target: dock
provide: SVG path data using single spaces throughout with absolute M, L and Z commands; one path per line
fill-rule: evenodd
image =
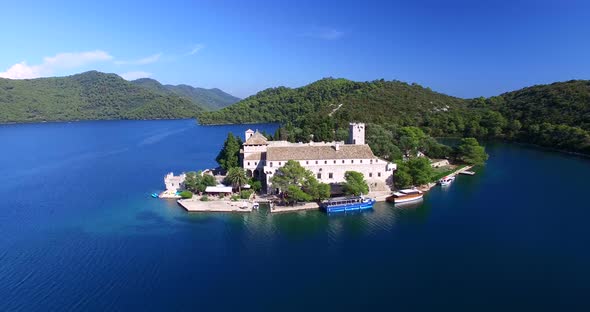
M 320 206 L 316 203 L 314 202 L 310 202 L 308 203 L 297 204 L 293 206 L 285 206 L 271 205 L 270 213 L 274 213 L 293 212 L 297 211 L 314 210 L 320 210 Z
M 240 212 L 238 213 L 247 212 L 252 212 L 253 203 L 248 201 L 241 201 L 219 200 L 201 201 L 195 198 L 190 199 L 181 199 L 177 201 L 179 205 L 189 212 Z

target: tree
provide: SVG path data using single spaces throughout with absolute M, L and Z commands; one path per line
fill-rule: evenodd
M 362 173 L 354 171 L 345 171 L 345 179 L 346 181 L 344 185 L 344 190 L 346 194 L 350 195 L 354 195 L 358 196 L 359 195 L 368 193 L 369 189 L 367 184 Z
M 198 182 L 197 181 L 197 173 L 193 171 L 191 172 L 186 173 L 184 184 L 186 189 L 192 192 L 198 192 L 197 189 Z
M 194 193 L 203 193 L 206 189 L 207 186 L 216 186 L 217 182 L 214 177 L 208 174 L 203 174 L 202 171 L 194 172 L 195 171 L 186 173 L 184 184 L 186 189 Z
M 331 191 L 330 185 L 323 183 L 319 182 L 316 178 L 312 176 L 311 178 L 306 181 L 303 188 L 306 193 L 311 196 L 312 200 L 320 201 L 324 200 L 330 197 Z
M 249 182 L 245 172 L 243 168 L 239 167 L 233 167 L 231 168 L 230 168 L 227 174 L 227 180 L 233 185 L 231 186 L 237 187 L 239 192 L 241 192 L 241 186 Z
M 409 187 L 413 185 L 413 181 L 412 177 L 410 173 L 410 169 L 406 163 L 402 162 L 397 165 L 397 170 L 395 171 L 394 178 L 394 183 L 395 185 L 398 189 L 405 188 Z
M 434 173 L 434 169 L 432 167 L 428 158 L 424 157 L 418 157 L 407 160 L 407 165 L 409 169 L 409 173 L 412 178 L 413 185 L 423 185 L 431 182 Z
M 277 170 L 271 180 L 273 187 L 281 189 L 281 191 L 285 191 L 291 186 L 295 186 L 302 187 L 307 180 L 313 178 L 313 173 L 300 165 L 298 161 L 290 160 L 285 163 L 285 165 Z
M 425 140 L 427 139 L 427 135 L 418 127 L 402 127 L 400 131 L 399 143 L 402 150 L 407 157 L 415 157 L 418 151 L 423 151 L 424 149 Z
M 306 193 L 299 187 L 295 185 L 290 185 L 287 190 L 285 196 L 287 200 L 287 202 L 293 203 L 298 202 L 304 202 L 312 200 L 311 196 Z
M 242 143 L 240 138 L 235 136 L 230 132 L 227 137 L 221 150 L 216 158 L 216 160 L 223 169 L 228 170 L 231 168 L 238 167 L 240 166 L 239 159 L 239 153 Z
M 481 165 L 485 163 L 488 158 L 488 154 L 486 154 L 484 147 L 479 145 L 478 141 L 474 138 L 463 138 L 461 142 L 457 148 L 457 157 L 462 161 L 468 164 Z
M 262 185 L 261 181 L 252 179 L 249 184 L 250 184 L 251 188 L 254 192 L 258 192 L 262 189 Z

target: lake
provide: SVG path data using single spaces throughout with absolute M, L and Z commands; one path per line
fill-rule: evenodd
M 273 132 L 276 125 L 199 126 L 192 120 L 167 121 L 113 121 L 8 125 L 0 126 L 0 311 L 124 311 L 291 310 L 323 310 L 360 311 L 374 310 L 453 311 L 542 311 L 589 310 L 587 296 L 590 280 L 590 208 L 585 194 L 590 174 L 590 159 L 521 146 L 498 143 L 487 144 L 490 161 L 473 176 L 461 176 L 448 188 L 435 187 L 420 205 L 399 207 L 379 202 L 372 212 L 328 216 L 318 211 L 271 215 L 266 209 L 248 214 L 189 214 L 172 201 L 153 199 L 148 195 L 162 189 L 165 173 L 215 167 L 215 158 L 228 131 L 241 135 L 249 127 Z

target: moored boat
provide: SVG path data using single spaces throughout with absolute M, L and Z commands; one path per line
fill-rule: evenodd
M 387 203 L 388 202 L 398 203 L 404 203 L 418 201 L 422 199 L 423 197 L 423 192 L 419 190 L 415 189 L 404 189 L 393 193 L 392 195 L 386 198 Z
M 372 209 L 376 201 L 374 198 L 365 197 L 361 195 L 362 196 L 349 197 L 333 198 L 329 200 L 325 201 L 321 203 L 320 207 L 328 213 L 341 212 L 354 211 L 358 211 L 368 209 Z
M 446 176 L 448 177 L 444 177 L 438 181 L 441 186 L 446 186 L 451 184 L 454 181 L 455 177 L 453 176 Z

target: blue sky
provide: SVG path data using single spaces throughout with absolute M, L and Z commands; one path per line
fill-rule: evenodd
M 50 1 L 44 4 L 20 0 L 2 4 L 0 15 L 0 77 L 23 78 L 68 75 L 92 69 L 120 74 L 127 78 L 146 76 L 171 84 L 183 83 L 200 87 L 217 87 L 243 98 L 266 88 L 280 85 L 298 87 L 325 77 L 340 77 L 361 81 L 381 79 L 416 82 L 440 92 L 462 97 L 489 96 L 531 85 L 573 79 L 590 79 L 590 5 L 589 1 L 464 1 L 306 1 L 168 1 L 159 3 L 111 1 Z

